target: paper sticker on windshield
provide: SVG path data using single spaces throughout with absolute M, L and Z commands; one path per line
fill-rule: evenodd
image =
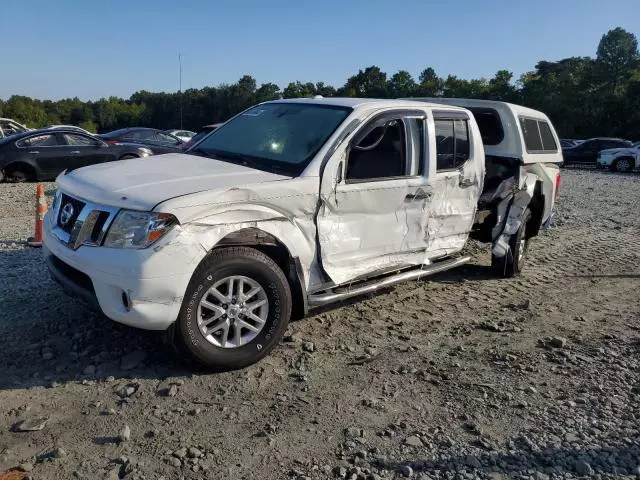
M 241 115 L 245 116 L 258 116 L 265 112 L 267 110 L 263 109 L 251 109 L 251 110 L 246 112 Z

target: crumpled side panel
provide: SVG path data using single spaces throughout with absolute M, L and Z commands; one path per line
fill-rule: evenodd
M 474 222 L 479 198 L 484 180 L 484 161 L 467 161 L 464 166 L 462 172 L 438 173 L 434 181 L 434 192 L 425 222 L 427 226 L 427 248 L 426 255 L 429 259 L 450 255 L 459 251 L 464 247 Z
M 227 235 L 248 228 L 256 228 L 274 236 L 287 247 L 291 255 L 298 258 L 305 273 L 306 287 L 322 281 L 315 258 L 316 252 L 315 224 L 314 218 L 318 195 L 316 178 L 301 178 L 284 182 L 271 182 L 242 187 L 236 187 L 220 192 L 204 192 L 200 195 L 195 194 L 183 199 L 176 199 L 163 206 L 163 210 L 175 214 L 181 221 L 183 230 L 195 236 L 204 250 L 208 252 L 213 248 Z
M 495 256 L 500 258 L 506 256 L 509 251 L 509 243 L 510 237 L 518 231 L 522 223 L 522 216 L 534 195 L 535 187 L 538 178 L 535 174 L 525 173 L 521 169 L 521 177 L 518 188 L 513 188 L 514 184 L 513 179 L 506 179 L 497 190 L 502 190 L 503 194 L 502 199 L 498 206 L 498 218 L 493 231 L 493 243 L 492 252 Z M 502 188 L 503 183 L 506 187 Z

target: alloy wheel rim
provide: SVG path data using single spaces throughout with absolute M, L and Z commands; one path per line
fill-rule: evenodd
M 201 298 L 198 309 L 198 327 L 205 338 L 210 343 L 221 348 L 238 348 L 246 345 L 252 341 L 258 336 L 265 326 L 269 310 L 268 298 L 265 291 L 259 283 L 247 276 L 230 276 L 217 281 Z
M 623 159 L 618 161 L 618 168 L 619 170 L 624 172 L 629 170 L 630 168 L 630 164 L 629 160 L 625 159 Z

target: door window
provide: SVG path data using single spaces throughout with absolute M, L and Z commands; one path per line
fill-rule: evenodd
M 31 147 L 37 147 L 58 146 L 59 144 L 57 138 L 55 134 L 46 134 L 42 135 L 38 135 L 30 137 L 20 140 L 17 144 L 18 147 L 22 147 L 26 148 Z
M 170 146 L 172 145 L 176 145 L 181 142 L 177 139 L 167 134 L 160 132 L 152 132 L 151 141 L 157 144 Z
M 76 134 L 63 134 L 63 137 L 67 145 L 74 146 L 90 146 L 95 147 L 101 144 L 97 140 L 84 135 Z
M 465 163 L 470 157 L 470 148 L 468 122 L 463 119 L 435 119 L 435 123 L 437 171 L 457 169 Z
M 355 144 L 351 146 L 348 155 L 346 177 L 347 181 L 377 180 L 387 178 L 401 177 L 409 175 L 407 158 L 406 137 L 405 127 L 401 117 L 377 122 L 364 130 L 363 134 L 358 137 Z

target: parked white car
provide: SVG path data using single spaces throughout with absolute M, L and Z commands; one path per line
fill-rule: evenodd
M 196 135 L 196 132 L 180 129 L 182 130 L 167 130 L 166 132 L 174 136 L 179 138 L 184 142 L 188 142 L 192 137 Z
M 291 318 L 304 316 L 309 309 L 459 266 L 471 259 L 460 254 L 470 235 L 492 244 L 492 262 L 498 276 L 516 276 L 524 266 L 529 241 L 550 220 L 559 182 L 560 142 L 548 118 L 538 111 L 499 102 L 462 101 L 470 108 L 408 100 L 318 98 L 269 101 L 242 112 L 205 137 L 186 154 L 168 154 L 130 162 L 116 162 L 78 169 L 58 178 L 56 199 L 44 222 L 44 255 L 51 273 L 65 289 L 114 320 L 134 327 L 169 331 L 183 353 L 211 368 L 239 368 L 258 361 L 278 344 Z
M 630 148 L 619 148 L 603 150 L 598 153 L 597 162 L 597 166 L 603 168 L 608 168 L 614 171 L 627 172 L 640 168 L 640 142 L 636 142 Z
M 7 137 L 19 133 L 25 132 L 30 130 L 29 128 L 9 118 L 0 118 L 0 138 Z

